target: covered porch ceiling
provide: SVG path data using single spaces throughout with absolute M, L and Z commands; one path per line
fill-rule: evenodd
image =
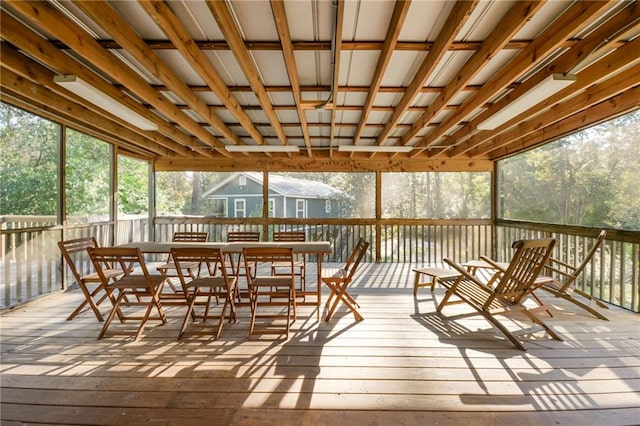
M 491 170 L 492 162 L 640 107 L 640 9 L 636 1 L 341 1 L 317 0 L 257 1 L 38 1 L 4 0 L 1 4 L 1 100 L 114 143 L 122 153 L 153 161 L 156 170 L 270 170 L 274 171 L 447 170 Z M 112 98 L 146 120 L 141 125 L 128 122 L 57 83 L 54 77 L 72 74 Z M 554 74 L 575 77 L 575 82 L 552 93 L 539 86 Z M 538 97 L 527 106 L 515 105 L 516 114 L 501 125 L 486 120 L 534 94 Z M 298 152 L 233 152 L 227 148 L 244 146 L 297 147 Z M 385 147 L 389 152 L 344 152 L 345 147 Z

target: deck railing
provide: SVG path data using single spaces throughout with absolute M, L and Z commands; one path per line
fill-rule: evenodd
M 419 266 L 441 262 L 446 257 L 462 262 L 486 255 L 501 261 L 508 260 L 511 254 L 511 244 L 515 239 L 550 237 L 557 239 L 554 256 L 570 263 L 576 263 L 592 243 L 599 230 L 573 227 L 502 221 L 493 227 L 490 220 L 311 219 L 226 219 L 195 217 L 157 217 L 151 230 L 147 218 L 129 218 L 118 221 L 57 226 L 53 217 L 13 217 L 0 218 L 0 309 L 11 307 L 42 295 L 65 289 L 73 281 L 63 264 L 56 243 L 60 240 L 94 235 L 101 245 L 121 244 L 127 242 L 148 240 L 153 233 L 156 241 L 170 241 L 174 231 L 208 231 L 212 241 L 225 241 L 228 232 L 241 230 L 262 232 L 262 240 L 271 240 L 272 232 L 282 230 L 305 230 L 308 240 L 323 240 L 332 242 L 333 252 L 325 258 L 326 262 L 344 263 L 360 236 L 366 239 L 372 244 L 365 262 L 410 263 Z M 582 290 L 610 303 L 638 312 L 640 311 L 640 238 L 637 232 L 611 231 L 606 241 L 578 285 Z M 88 262 L 82 267 L 90 270 Z

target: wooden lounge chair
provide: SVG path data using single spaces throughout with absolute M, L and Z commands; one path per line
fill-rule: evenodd
M 559 336 L 530 310 L 523 303 L 535 286 L 535 282 L 548 259 L 555 243 L 555 239 L 544 239 L 540 240 L 521 240 L 514 242 L 512 246 L 515 250 L 514 254 L 505 272 L 495 279 L 493 287 L 488 286 L 473 275 L 464 266 L 460 265 L 449 259 L 443 260 L 461 275 L 454 277 L 441 277 L 438 282 L 448 289 L 445 296 L 438 306 L 436 311 L 441 312 L 446 305 L 454 303 L 467 303 L 488 321 L 502 332 L 518 349 L 526 350 L 521 343 L 495 316 L 516 313 L 522 313 L 533 322 L 541 326 L 553 339 L 562 340 Z M 495 263 L 490 258 L 482 257 L 486 262 Z M 459 300 L 449 301 L 455 295 Z
M 296 319 L 296 300 L 295 281 L 293 273 L 294 256 L 292 248 L 280 247 L 248 247 L 243 249 L 243 255 L 251 309 L 251 318 L 249 336 L 257 334 L 286 334 L 288 339 L 291 321 Z M 262 267 L 262 270 L 270 270 L 270 264 L 277 263 L 288 264 L 289 275 L 281 274 L 277 276 L 256 274 L 252 276 L 251 267 L 255 271 Z M 286 320 L 285 325 L 281 326 L 274 324 L 273 320 Z M 266 320 L 260 328 L 256 327 L 256 319 Z M 282 313 L 282 307 L 286 307 L 286 313 Z
M 369 246 L 369 243 L 364 238 L 360 238 L 353 250 L 346 264 L 333 275 L 326 277 L 322 277 L 322 281 L 331 291 L 325 306 L 326 313 L 325 320 L 329 322 L 337 307 L 339 302 L 343 302 L 346 307 L 353 313 L 357 321 L 361 321 L 365 318 L 358 311 L 359 306 L 353 297 L 347 291 L 348 287 L 352 284 L 355 273 Z
M 301 286 L 296 289 L 303 293 L 306 289 L 306 260 L 304 254 L 301 255 L 297 255 L 294 261 L 294 276 L 299 278 Z M 282 232 L 273 232 L 273 242 L 302 242 L 306 241 L 306 236 L 304 231 L 282 231 Z M 292 272 L 287 269 L 290 265 L 286 264 L 275 263 L 271 265 L 272 275 L 290 275 Z
M 100 277 L 96 271 L 85 275 L 81 272 L 83 262 L 91 263 L 87 250 L 89 248 L 97 248 L 98 244 L 94 237 L 88 237 L 63 241 L 58 241 L 58 246 L 74 278 L 85 298 L 79 305 L 66 319 L 71 320 L 79 314 L 88 305 L 100 323 L 104 320 L 99 308 L 100 304 L 109 297 L 107 293 Z M 103 274 L 108 281 L 112 281 L 124 275 L 121 269 L 110 269 L 107 265 L 103 265 Z
M 225 256 L 220 249 L 204 248 L 173 248 L 171 254 L 176 265 L 176 269 L 188 306 L 178 337 L 180 339 L 184 335 L 190 319 L 194 321 L 200 319 L 204 322 L 209 319 L 214 319 L 218 321 L 215 333 L 215 340 L 219 337 L 226 318 L 235 321 L 236 317 L 233 295 L 237 281 L 237 277 L 228 275 L 224 264 Z M 213 303 L 218 306 L 221 299 L 222 306 L 218 315 L 209 314 Z M 203 311 L 199 312 L 195 309 L 197 304 L 199 308 L 203 304 Z M 231 312 L 227 315 L 228 306 Z M 205 302 L 197 302 L 204 298 Z M 206 267 L 199 267 L 206 264 Z
M 573 266 L 554 258 L 550 257 L 548 262 L 546 268 L 554 272 L 553 276 L 541 276 L 537 279 L 541 284 L 540 288 L 551 293 L 556 297 L 564 299 L 585 310 L 600 319 L 608 320 L 608 318 L 588 304 L 594 302 L 601 308 L 608 309 L 607 305 L 588 294 L 575 288 L 576 282 L 591 261 L 593 257 L 605 239 L 607 234 L 603 229 L 599 234 L 595 242 L 578 266 Z M 537 302 L 543 307 L 542 302 L 534 292 L 532 295 Z M 578 297 L 586 299 L 587 303 L 581 300 Z
M 123 323 L 129 320 L 139 321 L 138 331 L 132 332 L 125 331 L 117 334 L 124 334 L 133 335 L 136 341 L 140 338 L 148 320 L 160 320 L 163 324 L 167 322 L 164 312 L 161 306 L 159 296 L 166 278 L 161 275 L 150 275 L 141 252 L 138 248 L 108 247 L 88 248 L 88 253 L 107 292 L 113 302 L 113 306 L 97 338 L 101 339 L 106 333 L 116 314 Z M 116 281 L 110 282 L 103 265 L 120 266 L 123 276 Z M 123 309 L 130 307 L 145 307 L 143 315 Z M 155 307 L 158 316 L 150 316 Z

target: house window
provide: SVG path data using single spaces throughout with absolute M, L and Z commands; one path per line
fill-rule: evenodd
M 302 199 L 297 199 L 296 202 L 296 218 L 305 218 L 307 217 L 306 206 L 306 200 Z
M 325 199 L 325 213 L 330 213 L 331 211 L 331 200 L 327 199 L 326 201 Z
M 234 217 L 238 218 L 242 218 L 246 217 L 246 204 L 245 199 L 237 199 L 235 200 L 234 201 L 235 213 Z
M 275 199 L 271 198 L 269 198 L 268 203 L 268 216 L 271 217 L 275 217 L 276 212 L 275 209 Z
M 240 187 L 246 186 L 247 182 L 246 180 L 246 176 L 242 175 L 240 175 L 238 179 L 238 183 Z

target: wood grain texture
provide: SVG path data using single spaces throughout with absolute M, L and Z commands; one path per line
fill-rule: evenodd
M 366 320 L 357 323 L 346 309 L 340 308 L 331 321 L 318 323 L 312 307 L 300 307 L 288 340 L 270 336 L 247 338 L 249 307 L 238 308 L 239 322 L 226 324 L 218 341 L 204 335 L 176 340 L 185 307 L 167 307 L 168 323 L 162 327 L 150 324 L 143 339 L 137 342 L 119 337 L 96 340 L 100 325 L 88 311 L 69 322 L 64 319 L 82 297 L 78 290 L 51 296 L 3 314 L 0 318 L 2 345 L 1 417 L 3 424 L 43 422 L 49 424 L 279 424 L 498 424 L 633 424 L 639 421 L 638 396 L 640 389 L 640 337 L 637 314 L 613 307 L 608 314 L 612 321 L 606 322 L 583 315 L 561 300 L 545 297 L 555 316 L 546 320 L 565 340 L 553 341 L 542 333 L 522 337 L 527 352 L 518 351 L 480 318 L 466 318 L 469 309 L 461 305 L 447 307 L 441 316 L 434 309 L 445 293 L 442 288 L 420 290 L 415 300 L 412 293 L 415 264 L 363 264 L 350 290 Z M 339 264 L 324 265 L 328 274 Z M 516 330 L 521 324 L 517 321 L 509 325 Z

